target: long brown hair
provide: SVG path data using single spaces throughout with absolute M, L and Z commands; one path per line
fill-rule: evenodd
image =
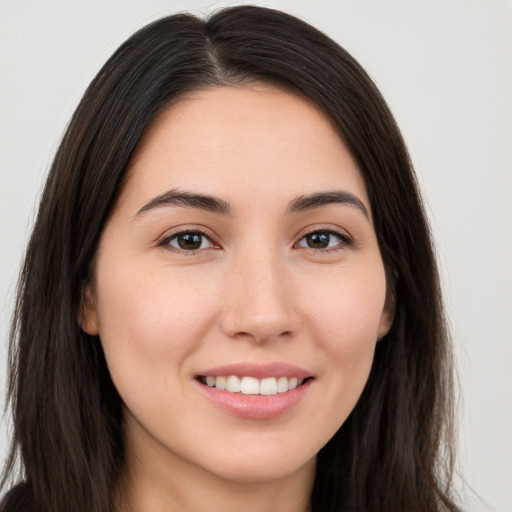
M 100 236 L 121 188 L 128 165 L 143 134 L 158 113 L 184 92 L 217 86 L 266 81 L 293 89 L 314 101 L 331 118 L 364 177 L 395 311 L 394 323 L 389 333 L 378 343 L 369 380 L 352 414 L 318 455 L 317 475 L 311 501 L 314 512 L 423 511 L 459 510 L 451 499 L 452 451 L 452 359 L 444 319 L 437 272 L 429 230 L 409 157 L 400 133 L 382 96 L 359 64 L 330 38 L 300 20 L 276 10 L 246 6 L 223 9 L 205 20 L 183 14 L 166 17 L 137 32 L 116 51 L 89 86 L 68 127 L 50 171 L 20 277 L 11 335 L 9 394 L 14 420 L 14 440 L 4 472 L 3 486 L 12 476 L 18 455 L 21 461 L 22 481 L 7 494 L 0 506 L 1 511 L 67 512 L 74 510 L 101 512 L 113 511 L 112 492 L 124 459 L 121 400 L 109 376 L 99 338 L 83 333 L 77 322 L 84 286 L 88 281 Z

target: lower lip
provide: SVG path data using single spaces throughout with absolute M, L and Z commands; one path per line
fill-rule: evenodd
M 273 395 L 247 395 L 240 393 L 233 393 L 219 390 L 196 381 L 202 392 L 221 409 L 235 416 L 246 419 L 270 419 L 278 417 L 295 407 L 304 397 L 308 391 L 314 379 L 310 379 L 297 388 L 284 393 L 280 393 Z

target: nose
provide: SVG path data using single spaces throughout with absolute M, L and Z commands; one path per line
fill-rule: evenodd
M 296 334 L 300 325 L 300 318 L 294 305 L 292 280 L 291 273 L 277 255 L 254 256 L 243 257 L 232 267 L 227 284 L 227 298 L 221 318 L 221 327 L 224 333 L 232 338 L 249 340 L 258 343 L 288 339 Z

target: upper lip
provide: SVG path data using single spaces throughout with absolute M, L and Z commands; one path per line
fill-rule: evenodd
M 248 376 L 260 379 L 271 377 L 295 377 L 301 379 L 305 379 L 313 376 L 311 372 L 292 364 L 281 362 L 275 362 L 264 364 L 259 364 L 248 362 L 240 362 L 242 363 L 229 364 L 207 369 L 198 374 L 198 376 L 230 376 L 232 375 L 241 377 Z

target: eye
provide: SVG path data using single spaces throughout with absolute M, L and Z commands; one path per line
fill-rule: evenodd
M 345 245 L 349 244 L 350 241 L 348 237 L 336 232 L 328 230 L 317 230 L 307 234 L 300 239 L 297 245 L 298 247 L 302 247 L 319 250 L 326 249 L 340 248 Z
M 189 251 L 191 252 L 214 247 L 214 245 L 210 238 L 200 231 L 184 231 L 172 235 L 161 242 L 160 245 L 164 246 L 167 245 L 172 247 L 180 251 Z

